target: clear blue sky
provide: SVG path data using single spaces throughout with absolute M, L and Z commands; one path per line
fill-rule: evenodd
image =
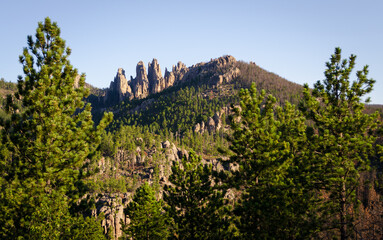
M 18 57 L 27 43 L 27 35 L 34 35 L 38 23 L 48 16 L 60 26 L 63 38 L 72 49 L 71 63 L 82 72 L 86 73 L 88 83 L 101 88 L 108 87 L 119 67 L 124 68 L 128 77 L 135 74 L 136 63 L 141 60 L 146 64 L 154 58 L 158 58 L 163 74 L 165 67 L 170 68 L 180 60 L 188 66 L 227 54 L 232 55 L 238 60 L 253 61 L 263 68 L 299 84 L 307 83 L 311 86 L 318 80 L 323 79 L 325 64 L 336 47 L 342 47 L 344 57 L 348 57 L 351 53 L 357 55 L 357 70 L 367 63 L 370 67 L 370 77 L 377 81 L 371 97 L 373 103 L 383 104 L 383 0 L 290 0 L 267 0 L 229 1 L 221 0 L 163 1 L 127 0 L 123 1 L 71 0 L 60 1 L 44 0 L 2 0 L 0 4 L 1 11 L 0 18 L 0 76 L 9 81 L 16 81 L 18 75 L 22 74 L 22 67 L 18 62 Z

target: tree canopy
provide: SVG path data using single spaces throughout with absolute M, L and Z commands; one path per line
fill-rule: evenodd
M 88 95 L 88 90 L 84 88 L 85 74 L 79 75 L 77 70 L 68 62 L 71 50 L 60 36 L 60 28 L 47 17 L 44 22 L 39 22 L 35 37 L 28 36 L 28 47 L 24 48 L 23 53 L 19 59 L 23 66 L 24 78 L 19 76 L 16 94 L 7 96 L 6 110 L 11 114 L 11 119 L 1 119 L 2 131 L 1 148 L 1 171 L 0 175 L 1 197 L 1 235 L 5 238 L 13 238 L 17 236 L 29 236 L 34 229 L 35 217 L 39 216 L 41 223 L 47 220 L 48 215 L 38 215 L 38 210 L 44 207 L 49 209 L 55 202 L 45 201 L 52 196 L 56 196 L 59 205 L 63 206 L 64 216 L 69 216 L 69 206 L 75 202 L 80 196 L 78 184 L 91 170 L 87 168 L 92 155 L 101 141 L 100 137 L 106 126 L 111 122 L 112 114 L 108 112 L 96 127 L 93 123 L 90 104 L 84 105 L 83 99 Z M 21 101 L 22 109 L 18 107 L 17 101 Z M 55 234 L 61 235 L 60 228 Z

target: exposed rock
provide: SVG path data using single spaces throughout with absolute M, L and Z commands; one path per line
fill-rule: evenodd
M 145 162 L 146 157 L 144 153 L 143 155 L 144 152 L 142 152 L 140 147 L 138 146 L 136 149 L 136 161 L 137 165 L 143 165 Z
M 179 162 L 180 158 L 179 160 L 178 150 L 176 146 L 175 147 L 174 143 L 169 143 L 169 146 L 167 143 L 168 141 L 165 142 L 165 143 L 167 147 L 165 148 L 167 149 L 166 152 L 166 157 L 168 161 L 173 162 Z
M 167 148 L 169 148 L 171 144 L 170 143 L 168 140 L 162 143 L 162 147 L 166 149 Z
M 110 86 L 109 91 L 108 91 L 106 96 L 108 101 L 113 102 L 117 101 L 117 102 L 121 101 L 125 98 L 131 99 L 134 97 L 131 89 L 125 76 L 125 71 L 121 68 L 119 68 L 116 75 L 114 79 L 110 84 Z
M 205 124 L 202 120 L 201 124 L 201 128 L 200 133 L 203 133 L 205 130 Z
M 218 64 L 217 63 L 217 67 L 222 67 L 226 65 L 234 64 L 236 61 L 236 60 L 233 56 L 229 55 L 226 55 L 217 59 L 216 60 Z
M 126 224 L 127 220 L 123 210 L 131 199 L 133 193 L 126 193 L 124 194 L 103 194 L 100 198 L 96 199 L 96 204 L 97 210 L 93 213 L 97 215 L 104 214 L 104 218 L 101 222 L 105 234 L 109 234 L 115 238 L 113 239 L 117 239 L 122 236 L 121 225 L 121 221 Z
M 120 69 L 119 67 L 118 72 L 114 80 L 116 85 L 115 85 L 119 94 L 120 100 L 121 100 L 125 97 L 129 98 L 129 99 L 133 98 L 133 96 L 131 88 L 128 84 L 128 82 L 125 75 L 125 71 L 121 68 Z
M 136 78 L 131 81 L 131 85 L 133 93 L 134 93 L 134 97 L 139 99 L 144 98 L 149 95 L 149 82 L 147 76 L 145 67 L 143 62 L 141 61 L 137 64 L 136 69 Z
M 165 80 L 162 76 L 160 67 L 157 61 L 157 59 L 153 59 L 152 63 L 149 63 L 148 66 L 148 71 L 149 89 L 149 93 L 153 94 L 156 93 L 161 92 L 166 87 L 165 84 Z
M 175 77 L 173 72 L 169 72 L 166 67 L 165 70 L 165 77 L 164 75 L 165 81 L 165 88 L 169 88 L 169 87 L 173 86 L 173 85 L 175 81 Z
M 215 129 L 215 120 L 214 122 L 213 118 L 209 117 L 207 123 L 207 128 L 209 132 L 213 132 Z
M 142 61 L 137 64 L 135 78 L 131 77 L 131 81 L 127 81 L 125 75 L 124 70 L 120 68 L 115 78 L 112 82 L 104 100 L 104 102 L 114 103 L 116 101 L 121 101 L 124 99 L 130 99 L 134 98 L 141 99 L 146 97 L 150 94 L 157 93 L 178 83 L 190 81 L 197 78 L 204 79 L 208 78 L 208 84 L 217 85 L 229 82 L 238 77 L 240 73 L 239 69 L 235 67 L 236 58 L 230 56 L 224 56 L 205 63 L 199 63 L 188 68 L 184 63 L 178 62 L 176 66 L 173 66 L 171 72 L 165 69 L 165 75 L 162 76 L 160 67 L 157 60 L 153 59 L 151 63 L 148 64 L 148 74 Z
M 201 129 L 200 125 L 198 122 L 194 127 L 194 129 L 193 129 L 195 133 L 199 133 Z
M 179 61 L 176 66 L 173 66 L 172 73 L 173 73 L 175 78 L 175 82 L 182 81 L 185 75 L 188 71 L 189 70 L 184 63 L 183 63 Z
M 215 114 L 213 118 L 215 125 L 215 130 L 218 131 L 219 131 L 219 130 L 222 126 L 222 121 L 219 115 L 219 112 L 215 113 Z
M 76 88 L 74 89 L 79 88 L 79 83 L 81 76 L 82 75 L 77 75 L 75 78 L 74 83 L 74 88 Z
M 178 149 L 178 156 L 181 160 L 183 157 L 186 157 L 187 160 L 189 157 L 189 153 L 184 149 Z

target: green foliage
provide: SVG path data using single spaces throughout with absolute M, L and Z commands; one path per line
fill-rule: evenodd
M 306 165 L 308 160 L 305 148 L 307 141 L 305 132 L 306 128 L 304 117 L 296 110 L 294 106 L 287 102 L 284 107 L 276 107 L 276 99 L 269 94 L 266 98 L 263 90 L 259 95 L 254 83 L 249 90 L 240 90 L 240 107 L 234 108 L 234 114 L 230 118 L 233 135 L 229 138 L 231 143 L 230 149 L 234 152 L 231 161 L 239 164 L 239 171 L 234 172 L 231 181 L 232 186 L 242 191 L 241 199 L 234 212 L 239 218 L 237 225 L 244 239 L 306 239 L 316 230 L 315 215 L 315 197 L 310 188 L 310 176 Z
M 88 90 L 84 88 L 85 74 L 80 76 L 67 59 L 72 51 L 65 45 L 65 41 L 60 36 L 60 28 L 47 17 L 43 23 L 39 22 L 35 37 L 28 36 L 28 47 L 24 49 L 23 54 L 20 58 L 25 77 L 19 76 L 17 91 L 13 96 L 9 95 L 7 99 L 6 109 L 11 115 L 11 119 L 1 119 L 2 129 L 1 147 L 5 150 L 1 152 L 0 173 L 1 192 L 0 199 L 0 223 L 2 227 L 0 235 L 4 238 L 15 238 L 19 236 L 28 236 L 34 230 L 48 232 L 52 231 L 52 238 L 65 232 L 57 232 L 54 228 L 62 223 L 68 222 L 66 208 L 75 203 L 82 193 L 78 187 L 83 179 L 92 173 L 89 167 L 89 160 L 101 141 L 101 134 L 112 119 L 112 114 L 107 114 L 95 128 L 92 118 L 90 104 L 84 106 L 83 98 L 88 95 Z M 63 206 L 64 213 L 53 219 L 52 225 L 41 226 L 38 220 L 46 213 L 37 211 L 44 205 L 50 213 L 56 206 Z M 18 108 L 17 101 L 22 101 L 22 111 Z M 79 76 L 78 89 L 75 87 L 75 80 Z M 57 201 L 47 201 L 57 195 Z
M 48 195 L 42 195 L 41 198 L 40 205 L 35 210 L 30 218 L 30 233 L 24 237 L 28 239 L 45 239 L 49 240 L 60 239 L 105 239 L 102 229 L 100 227 L 101 223 L 93 218 L 85 218 L 81 215 L 73 216 L 69 213 L 68 200 L 65 196 L 60 196 L 56 191 Z
M 323 209 L 321 213 L 328 223 L 323 229 L 337 229 L 342 239 L 354 237 L 354 221 L 357 216 L 358 202 L 356 198 L 356 191 L 360 183 L 360 173 L 370 169 L 370 158 L 375 155 L 375 147 L 376 138 L 373 134 L 378 125 L 378 113 L 370 114 L 363 113 L 364 109 L 363 97 L 372 91 L 375 80 L 367 78 L 368 72 L 368 66 L 357 72 L 355 81 L 350 82 L 350 75 L 355 65 L 356 56 L 351 55 L 349 59 L 341 59 L 341 48 L 336 48 L 334 53 L 326 64 L 325 79 L 316 83 L 312 92 L 306 84 L 304 88 L 304 98 L 300 106 L 307 119 L 313 124 L 308 137 L 312 171 L 316 173 L 316 177 L 318 184 L 318 189 L 323 195 Z
M 169 178 L 172 185 L 165 185 L 164 190 L 164 200 L 169 206 L 167 210 L 175 223 L 175 230 L 174 239 L 225 239 L 227 236 L 228 223 L 224 216 L 223 208 L 225 191 L 221 189 L 216 185 L 212 179 L 213 175 L 212 165 L 203 165 L 201 161 L 201 157 L 196 155 L 194 152 L 190 152 L 189 158 L 184 157 L 181 164 L 175 163 L 172 167 L 172 173 Z
M 141 187 L 137 189 L 132 202 L 131 201 L 125 210 L 124 209 L 125 214 L 130 218 L 130 223 L 124 226 L 122 230 L 126 233 L 129 238 L 136 239 L 167 239 L 169 235 L 169 229 L 170 219 L 167 213 L 163 209 L 163 204 L 162 200 L 156 200 L 155 193 L 148 183 L 144 183 Z
M 152 96 L 144 100 L 135 100 L 115 107 L 120 112 L 116 115 L 116 119 L 127 125 L 146 126 L 150 132 L 165 135 L 171 133 L 179 135 L 193 127 L 197 122 L 206 121 L 208 117 L 212 117 L 214 113 L 233 101 L 234 96 L 221 94 L 217 91 L 212 98 L 204 94 L 208 91 L 212 91 L 211 87 L 205 85 L 180 88 L 169 93 L 166 92 Z M 125 114 L 128 112 L 132 114 Z M 116 128 L 120 126 L 115 125 Z
M 16 91 L 17 89 L 17 84 L 12 82 L 8 82 L 4 80 L 6 79 L 2 78 L 0 80 L 0 89 L 10 90 L 12 91 Z

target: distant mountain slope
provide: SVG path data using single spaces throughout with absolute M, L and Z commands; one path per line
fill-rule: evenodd
M 199 63 L 187 68 L 183 63 L 179 62 L 170 73 L 166 68 L 164 77 L 160 74 L 159 65 L 155 59 L 148 65 L 149 73 L 147 74 L 143 63 L 139 62 L 137 66 L 137 76 L 129 81 L 127 80 L 123 69 L 119 69 L 109 88 L 105 90 L 104 96 L 93 96 L 89 98 L 95 110 L 95 116 L 106 110 L 114 111 L 115 117 L 113 128 L 117 128 L 120 124 L 145 126 L 153 132 L 165 131 L 164 132 L 182 133 L 192 128 L 199 123 L 206 122 L 218 112 L 224 109 L 228 110 L 231 104 L 236 104 L 238 100 L 237 93 L 241 88 L 248 88 L 254 81 L 259 90 L 263 89 L 277 97 L 281 104 L 286 100 L 297 103 L 300 97 L 302 86 L 287 80 L 273 73 L 266 71 L 255 64 L 238 61 L 233 56 L 224 56 L 205 63 Z

